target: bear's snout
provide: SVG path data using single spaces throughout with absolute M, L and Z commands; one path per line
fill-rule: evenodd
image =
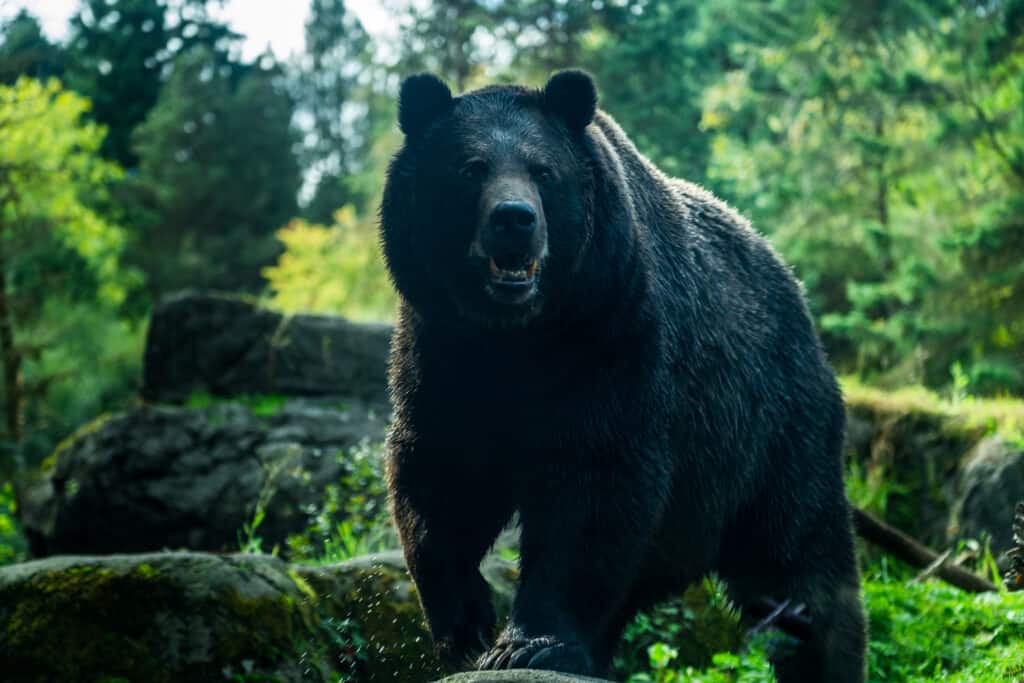
M 529 202 L 518 200 L 500 202 L 493 209 L 489 220 L 492 230 L 503 233 L 514 239 L 530 239 L 537 227 L 537 214 Z
M 547 251 L 547 239 L 545 218 L 539 195 L 535 186 L 525 178 L 512 174 L 496 176 L 485 188 L 482 194 L 477 234 L 470 252 L 471 257 L 482 261 L 486 278 L 486 289 L 493 299 L 505 304 L 527 302 L 536 291 L 537 278 L 541 262 Z
M 479 238 L 484 252 L 491 258 L 516 260 L 519 256 L 532 260 L 540 257 L 544 244 L 544 234 L 541 215 L 531 202 L 523 199 L 497 201 L 486 215 Z

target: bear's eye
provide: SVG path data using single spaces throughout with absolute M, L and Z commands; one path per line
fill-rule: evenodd
M 472 159 L 465 163 L 459 171 L 459 174 L 463 179 L 471 181 L 478 181 L 483 179 L 487 176 L 489 169 L 487 162 L 481 159 Z
M 532 173 L 536 179 L 543 182 L 547 182 L 555 180 L 555 175 L 554 171 L 551 167 L 544 165 L 535 165 L 530 168 Z

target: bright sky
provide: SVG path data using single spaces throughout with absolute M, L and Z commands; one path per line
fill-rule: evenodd
M 234 30 L 244 36 L 243 53 L 246 58 L 253 58 L 269 44 L 277 57 L 283 59 L 303 48 L 303 26 L 308 13 L 308 0 L 228 0 L 220 14 Z M 41 20 L 45 32 L 52 39 L 62 39 L 66 36 L 68 21 L 79 5 L 79 0 L 0 0 L 0 20 L 13 16 L 20 8 L 26 8 Z M 369 33 L 377 37 L 390 37 L 397 26 L 379 0 L 347 0 L 346 6 L 358 16 Z

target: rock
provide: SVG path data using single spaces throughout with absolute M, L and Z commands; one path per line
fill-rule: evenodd
M 998 559 L 1013 547 L 1012 528 L 1013 509 L 1018 501 L 1024 500 L 1024 449 L 1012 446 L 999 437 L 987 437 L 977 444 L 966 457 L 957 488 L 959 494 L 950 517 L 949 534 L 951 539 L 980 538 L 985 533 L 991 537 L 991 551 Z
M 957 481 L 964 456 L 983 435 L 983 428 L 968 425 L 956 415 L 932 406 L 858 399 L 847 396 L 847 421 L 845 451 L 849 463 L 856 465 L 864 478 L 881 488 L 877 494 L 881 501 L 885 520 L 929 546 L 941 548 L 946 544 L 950 511 L 955 503 Z
M 181 553 L 99 556 L 63 556 L 0 568 L 0 659 L 5 683 L 45 681 L 84 682 L 125 680 L 155 683 L 186 681 L 350 681 L 417 682 L 437 679 L 442 675 L 400 554 L 396 551 L 322 567 L 291 565 L 271 556 Z M 500 582 L 509 568 L 494 557 L 485 564 L 485 575 Z
M 338 396 L 353 397 L 383 405 L 387 403 L 386 366 L 392 327 L 384 324 L 357 324 L 335 317 L 307 315 L 286 316 L 229 295 L 188 290 L 166 298 L 154 309 L 148 331 L 144 359 L 142 395 L 147 401 L 181 403 L 196 391 L 226 397 L 250 394 L 275 394 L 287 396 Z
M 23 499 L 22 520 L 33 556 L 40 557 L 56 554 L 134 552 L 165 549 L 238 550 L 241 526 L 252 520 L 258 498 L 265 497 L 265 517 L 257 532 L 268 549 L 307 527 L 309 507 L 322 503 L 325 485 L 339 482 L 346 469 L 336 455 L 365 440 L 382 441 L 387 417 L 361 402 L 324 404 L 294 399 L 270 414 L 259 415 L 237 403 L 214 404 L 204 408 L 141 406 L 90 425 L 59 448 L 41 480 L 29 488 Z
M 427 680 L 439 674 L 411 585 L 403 571 L 384 564 L 353 563 L 318 568 L 291 566 L 271 556 L 221 556 L 191 553 L 61 557 L 0 568 L 0 661 L 4 662 L 4 681 L 73 681 L 126 680 L 151 682 L 245 680 L 315 681 L 358 680 Z M 407 672 L 409 677 L 395 677 L 396 672 Z
M 455 675 L 444 679 L 437 683 L 591 683 L 601 683 L 606 679 L 601 679 L 536 670 L 512 670 L 510 671 L 486 672 L 472 672 Z

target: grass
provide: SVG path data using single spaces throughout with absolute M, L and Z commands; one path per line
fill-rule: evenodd
M 929 683 L 936 682 L 973 683 L 1016 683 L 1024 678 L 1024 593 L 1005 592 L 971 595 L 935 580 L 919 583 L 900 580 L 871 579 L 864 582 L 864 601 L 870 623 L 870 637 L 867 660 L 868 680 L 874 683 Z M 647 647 L 648 661 L 646 666 L 628 673 L 628 683 L 769 683 L 774 681 L 764 653 L 774 644 L 762 638 L 747 644 L 740 653 L 723 652 L 713 655 L 710 666 L 681 665 L 677 644 L 659 640 Z M 633 632 L 632 637 L 652 636 Z

